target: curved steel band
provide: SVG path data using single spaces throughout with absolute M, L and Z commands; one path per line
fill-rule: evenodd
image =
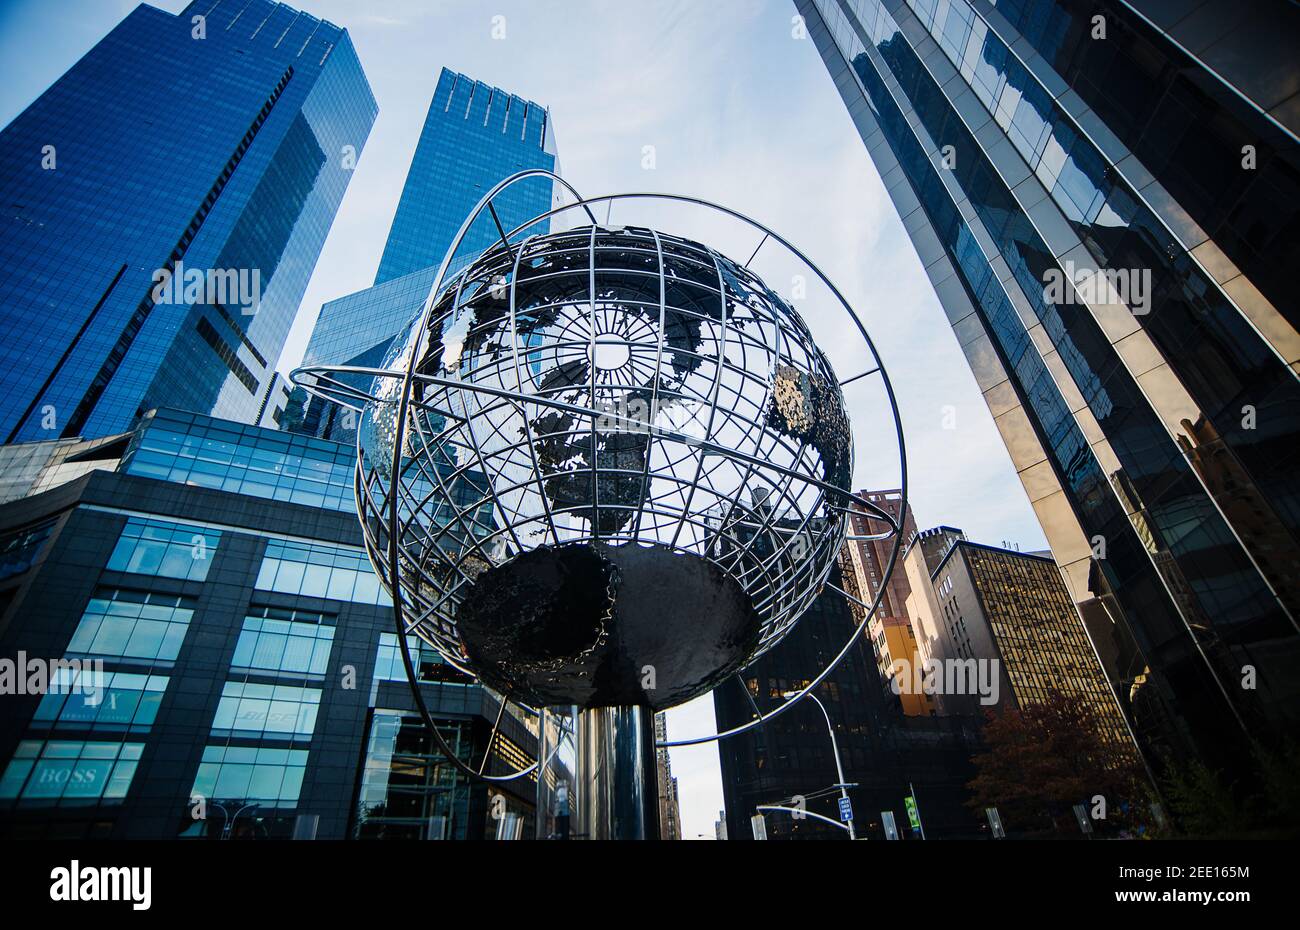
M 868 374 L 879 373 L 889 402 L 899 449 L 901 514 L 906 514 L 908 481 L 905 442 L 895 392 L 880 355 L 863 322 L 832 281 L 816 265 L 786 239 L 757 220 L 730 208 L 692 196 L 651 192 L 613 194 L 583 199 L 567 181 L 544 169 L 526 169 L 503 180 L 486 193 L 461 226 L 441 264 L 421 314 L 400 394 L 391 474 L 400 474 L 412 384 L 428 331 L 429 318 L 441 293 L 448 268 L 472 224 L 501 192 L 516 183 L 531 177 L 546 177 L 563 186 L 575 199 L 574 203 L 561 205 L 526 221 L 502 236 L 505 243 L 522 231 L 563 212 L 581 207 L 595 227 L 599 225 L 591 205 L 630 199 L 664 200 L 696 205 L 723 213 L 763 233 L 759 249 L 770 237 L 803 262 L 830 291 L 849 316 L 877 364 Z M 878 607 L 885 590 L 882 584 L 869 604 L 828 583 L 825 585 L 868 611 L 829 664 L 809 684 L 779 706 L 739 726 L 707 736 L 655 743 L 660 748 L 703 744 L 742 733 L 779 716 L 821 684 L 843 660 Z M 459 770 L 468 775 L 502 782 L 527 775 L 537 768 L 537 762 L 508 776 L 486 777 L 458 759 L 436 727 L 418 686 L 406 638 L 400 584 L 392 586 L 396 627 L 404 665 L 420 714 L 442 751 Z M 325 371 L 361 373 L 389 378 L 393 372 L 360 368 L 321 367 L 296 369 L 290 379 L 313 395 L 338 404 L 340 396 L 373 400 L 367 393 L 336 383 L 331 389 L 320 386 L 316 378 Z M 882 576 L 887 578 L 893 573 L 902 543 L 900 522 L 871 502 L 841 488 L 825 486 L 858 504 L 893 527 L 894 541 Z M 483 390 L 517 400 L 522 398 L 509 392 L 498 392 L 457 381 L 421 375 L 419 379 L 450 388 Z M 401 576 L 397 533 L 390 531 L 388 548 L 389 574 L 394 579 Z M 398 495 L 389 495 L 389 526 L 398 526 Z M 573 407 L 528 394 L 527 402 Z M 354 487 L 360 514 L 360 481 Z M 574 412 L 591 414 L 595 412 L 578 406 Z M 695 444 L 709 448 L 707 441 L 692 439 Z
M 856 503 L 870 511 L 872 515 L 890 524 L 896 532 L 901 532 L 901 528 L 893 516 L 868 499 L 798 471 L 780 466 L 758 457 L 727 448 L 703 439 L 653 425 L 647 426 L 634 418 L 529 394 L 428 375 L 418 375 L 419 381 L 437 386 L 478 392 L 505 399 L 544 406 L 587 417 L 601 417 L 611 420 L 620 420 L 640 427 L 651 434 L 722 455 L 790 477 Z M 295 374 L 310 376 L 324 370 L 348 373 L 372 374 L 376 377 L 391 377 L 391 372 L 380 369 L 323 366 L 296 370 Z

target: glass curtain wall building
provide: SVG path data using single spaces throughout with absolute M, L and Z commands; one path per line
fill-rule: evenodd
M 892 197 L 979 383 L 1074 600 L 1140 741 L 1156 760 L 1201 758 L 1232 771 L 1247 761 L 1246 738 L 1271 743 L 1294 730 L 1298 714 L 1300 481 L 1292 450 L 1300 422 L 1295 290 L 1285 279 L 1297 246 L 1293 215 L 1298 198 L 1294 55 L 1297 9 L 1245 3 L 1242 10 L 1180 22 L 1193 5 L 1025 0 L 795 0 L 798 9 Z M 1272 34 L 1253 63 L 1231 54 L 1261 28 Z
M 443 67 L 412 160 L 373 287 L 323 304 L 304 357 L 304 365 L 344 365 L 375 368 L 382 363 L 394 336 L 402 331 L 427 298 L 439 267 L 459 229 L 481 198 L 497 183 L 520 170 L 540 168 L 559 173 L 554 131 L 547 108 Z M 549 179 L 535 178 L 519 182 L 493 201 L 497 217 L 485 212 L 470 228 L 448 273 L 455 271 L 500 238 L 497 219 L 505 233 L 552 208 L 558 195 Z M 343 440 L 354 438 L 354 424 L 341 422 L 339 408 L 315 399 L 307 401 L 301 431 Z M 530 232 L 546 232 L 551 226 L 546 220 Z
M 416 148 L 375 279 L 377 285 L 441 263 L 454 236 L 477 202 L 499 181 L 526 168 L 556 169 L 556 147 L 549 112 L 545 107 L 443 67 Z M 506 232 L 551 207 L 552 184 L 541 178 L 522 181 L 493 202 Z M 486 217 L 469 234 L 464 245 L 468 254 L 478 254 L 499 238 L 495 225 Z
M 135 431 L 112 445 L 83 443 L 101 467 L 58 483 L 61 464 L 52 461 L 33 486 L 45 489 L 0 505 L 0 654 L 53 664 L 59 688 L 9 696 L 0 725 L 0 835 L 24 838 L 491 838 L 497 831 L 487 784 L 462 778 L 433 745 L 415 708 L 398 649 L 391 604 L 366 558 L 350 495 L 355 451 L 329 441 L 164 409 L 145 416 Z M 506 712 L 500 734 L 488 745 L 500 700 L 413 640 L 411 644 L 424 698 L 463 760 L 476 767 L 489 749 L 488 773 L 505 774 L 531 763 L 537 742 L 534 719 Z M 531 820 L 536 782 L 526 778 L 494 786 L 512 817 Z
M 141 4 L 0 133 L 0 443 L 102 435 L 125 431 L 143 411 L 164 404 L 251 422 L 256 416 L 309 277 L 378 111 L 347 31 L 270 0 L 195 0 L 178 16 Z

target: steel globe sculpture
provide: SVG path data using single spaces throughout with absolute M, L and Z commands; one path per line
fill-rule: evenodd
M 298 370 L 292 378 L 310 392 L 359 412 L 356 500 L 370 559 L 393 600 L 398 633 L 414 633 L 463 670 L 528 712 L 543 712 L 537 763 L 497 777 L 461 761 L 441 737 L 416 683 L 405 634 L 398 639 L 417 708 L 453 766 L 470 776 L 508 781 L 547 766 L 558 751 L 552 735 L 568 731 L 578 749 L 573 771 L 583 821 L 591 836 L 645 836 L 653 833 L 653 728 L 647 715 L 708 692 L 778 643 L 820 593 L 829 587 L 871 613 L 877 607 L 827 582 L 847 538 L 848 512 L 861 510 L 888 526 L 893 545 L 884 576 L 892 572 L 901 543 L 898 519 L 851 491 L 855 451 L 841 386 L 878 374 L 891 424 L 872 437 L 878 449 L 893 429 L 905 502 L 906 460 L 893 388 L 861 320 L 826 276 L 777 233 L 734 211 L 695 198 L 661 194 L 622 194 L 584 200 L 562 178 L 530 169 L 499 183 L 466 219 L 439 271 L 428 299 L 379 368 L 319 367 Z M 841 382 L 797 311 L 750 267 L 768 241 L 778 244 L 824 285 L 866 346 L 872 367 Z M 591 207 L 638 199 L 701 206 L 763 235 L 744 263 L 696 241 L 645 225 L 599 223 Z M 507 232 L 492 201 L 515 182 L 541 173 L 575 199 Z M 658 745 L 685 745 L 733 736 L 783 712 L 824 680 L 867 625 L 862 618 L 833 661 L 785 703 L 732 730 Z M 490 212 L 501 238 L 454 274 L 447 274 L 470 225 Z M 579 225 L 545 233 L 546 221 L 572 210 L 585 214 Z M 548 790 L 557 780 L 538 776 L 538 811 Z
M 496 245 L 456 276 L 395 345 L 383 368 L 415 376 L 382 378 L 360 421 L 361 510 L 368 545 L 390 589 L 398 586 L 415 631 L 444 655 L 502 693 L 534 705 L 670 707 L 705 692 L 778 641 L 817 594 L 843 542 L 852 446 L 843 399 L 831 368 L 794 309 L 745 267 L 702 244 L 645 228 L 589 226 L 529 238 L 518 246 Z M 394 495 L 400 534 L 396 575 L 386 561 Z

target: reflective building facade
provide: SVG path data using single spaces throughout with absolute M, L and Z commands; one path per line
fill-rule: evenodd
M 375 285 L 440 264 L 460 226 L 480 199 L 499 181 L 526 168 L 556 169 L 556 147 L 547 108 L 443 67 L 419 139 L 375 280 Z M 520 223 L 546 211 L 551 206 L 551 183 L 545 179 L 523 181 L 493 202 L 507 233 Z M 499 238 L 494 223 L 477 223 L 463 246 L 471 254 L 477 254 Z
M 165 404 L 251 422 L 256 417 L 303 292 L 378 110 L 346 30 L 269 0 L 197 0 L 176 16 L 141 4 L 0 134 L 0 442 L 101 436 L 123 431 L 146 409 Z
M 325 440 L 166 410 L 148 413 L 134 432 L 73 451 L 56 441 L 56 454 L 29 457 L 36 492 L 0 505 L 0 654 L 34 660 L 103 663 L 90 694 L 74 689 L 90 672 L 52 671 L 63 686 L 46 694 L 10 694 L 0 724 L 0 835 L 21 838 L 492 838 L 499 830 L 486 784 L 467 782 L 437 750 L 417 714 L 401 662 L 390 603 L 365 555 L 350 493 L 355 451 Z M 488 773 L 505 774 L 531 763 L 537 739 L 532 719 L 506 712 L 500 734 L 489 744 L 498 698 L 450 667 L 412 637 L 411 645 L 425 700 L 464 761 L 477 767 L 489 747 Z M 536 784 L 528 777 L 492 787 L 522 835 L 530 835 Z M 68 474 L 80 454 L 89 472 Z
M 1300 412 L 1296 291 L 1288 279 L 1296 261 L 1295 206 L 1300 200 L 1297 139 L 1297 10 L 1294 5 L 953 0 L 797 0 L 797 6 L 910 235 L 984 395 L 1075 602 L 1138 739 L 1156 760 L 1204 758 L 1214 767 L 1235 768 L 1245 759 L 1244 737 L 1271 742 L 1294 730 L 1300 710 L 1300 555 L 1300 476 L 1292 464 Z
M 866 608 L 855 602 L 848 603 L 857 623 L 868 622 L 868 635 L 881 683 L 887 698 L 897 702 L 904 713 L 910 716 L 928 716 L 937 713 L 934 697 L 915 687 L 911 676 L 896 676 L 897 663 L 902 662 L 909 668 L 919 667 L 918 645 L 907 603 L 911 591 L 907 574 L 903 569 L 903 545 L 917 533 L 917 526 L 910 506 L 904 514 L 901 488 L 880 491 L 860 490 L 857 494 L 893 516 L 901 528 L 901 534 L 881 539 L 850 539 L 845 545 L 840 559 L 845 590 L 868 605 L 879 596 L 880 602 L 868 621 Z M 851 536 L 864 537 L 891 532 L 889 524 L 880 518 L 868 515 L 860 505 L 855 505 L 848 518 Z M 890 557 L 897 537 L 899 551 L 891 574 Z
M 443 67 L 412 160 L 373 287 L 323 304 L 302 364 L 379 367 L 395 335 L 402 331 L 429 295 L 439 267 L 459 229 L 481 198 L 502 180 L 519 171 L 536 167 L 559 173 L 554 134 L 548 110 L 536 104 Z M 497 217 L 505 233 L 551 208 L 554 194 L 550 180 L 537 178 L 519 182 L 493 201 Z M 352 438 L 355 424 L 341 422 L 339 409 L 319 401 L 308 401 L 302 431 L 338 439 Z M 486 212 L 471 226 L 448 272 L 453 273 L 501 237 L 492 215 Z M 546 232 L 550 222 L 542 222 L 534 232 Z

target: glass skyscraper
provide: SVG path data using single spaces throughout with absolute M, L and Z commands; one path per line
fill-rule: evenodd
M 521 170 L 537 167 L 559 173 L 554 134 L 548 111 L 543 106 L 443 68 L 415 151 L 373 287 L 324 303 L 304 356 L 304 365 L 349 365 L 372 368 L 382 363 L 393 337 L 402 331 L 427 298 L 440 264 L 460 227 L 481 198 L 500 181 Z M 494 200 L 496 216 L 505 232 L 552 208 L 556 193 L 547 178 L 532 178 L 519 182 Z M 500 238 L 494 217 L 486 211 L 470 228 L 448 272 L 456 271 Z M 338 409 L 318 400 L 309 401 L 301 430 L 342 439 L 351 437 L 351 428 L 336 422 Z M 546 232 L 550 223 L 542 222 L 535 231 Z
M 376 285 L 439 264 L 466 216 L 493 185 L 518 171 L 530 168 L 556 169 L 556 148 L 548 109 L 443 67 L 419 139 L 375 280 Z M 493 201 L 505 231 L 549 209 L 552 192 L 550 182 L 543 178 L 522 181 Z M 495 225 L 486 218 L 472 229 L 463 247 L 468 254 L 478 254 L 499 237 Z
M 51 441 L 58 454 L 33 463 L 31 488 L 0 504 L 0 655 L 50 663 L 52 680 L 43 693 L 7 694 L 0 722 L 0 838 L 131 838 L 470 839 L 496 836 L 503 814 L 530 823 L 535 797 L 529 778 L 494 785 L 466 779 L 442 756 L 419 718 L 400 654 L 390 601 L 365 554 L 352 496 L 355 449 L 325 440 L 173 410 L 148 411 L 131 432 L 108 440 Z M 503 775 L 533 762 L 537 737 L 535 718 L 508 707 L 492 740 L 501 698 L 449 666 L 412 636 L 410 642 L 422 694 L 463 762 Z
M 859 838 L 886 839 L 886 811 L 906 831 L 905 799 L 913 790 L 923 806 L 925 835 L 940 838 L 974 838 L 982 835 L 982 818 L 965 805 L 971 795 L 966 785 L 976 774 L 970 758 L 980 748 L 978 715 L 907 716 L 894 695 L 882 688 L 871 647 L 860 635 L 846 656 L 816 690 L 834 729 Z M 760 804 L 803 805 L 807 811 L 835 820 L 838 816 L 837 770 L 827 722 L 813 701 L 805 699 L 800 705 L 750 731 L 719 741 L 718 747 L 728 840 L 752 840 L 751 818 Z M 783 693 L 801 688 L 833 659 L 858 623 L 844 596 L 828 589 L 815 600 L 790 633 L 775 647 L 712 692 L 718 729 L 746 724 L 759 712 L 768 713 L 783 703 Z M 797 818 L 776 811 L 766 813 L 767 837 L 772 840 L 839 839 L 848 834 L 812 817 Z M 828 579 L 838 586 L 842 580 L 838 570 Z
M 1199 758 L 1234 772 L 1247 760 L 1246 737 L 1270 744 L 1294 731 L 1300 711 L 1300 549 L 1300 477 L 1293 454 L 1300 423 L 1300 313 L 1291 276 L 1300 246 L 1293 217 L 1300 197 L 1298 18 L 1292 5 L 1163 3 L 1062 0 L 795 0 L 798 9 L 883 179 L 963 348 L 1122 706 L 1153 762 Z
M 0 134 L 0 443 L 123 432 L 144 411 L 161 403 L 249 422 L 256 418 L 299 302 L 378 110 L 348 34 L 339 27 L 270 0 L 195 0 L 178 16 L 141 4 Z

